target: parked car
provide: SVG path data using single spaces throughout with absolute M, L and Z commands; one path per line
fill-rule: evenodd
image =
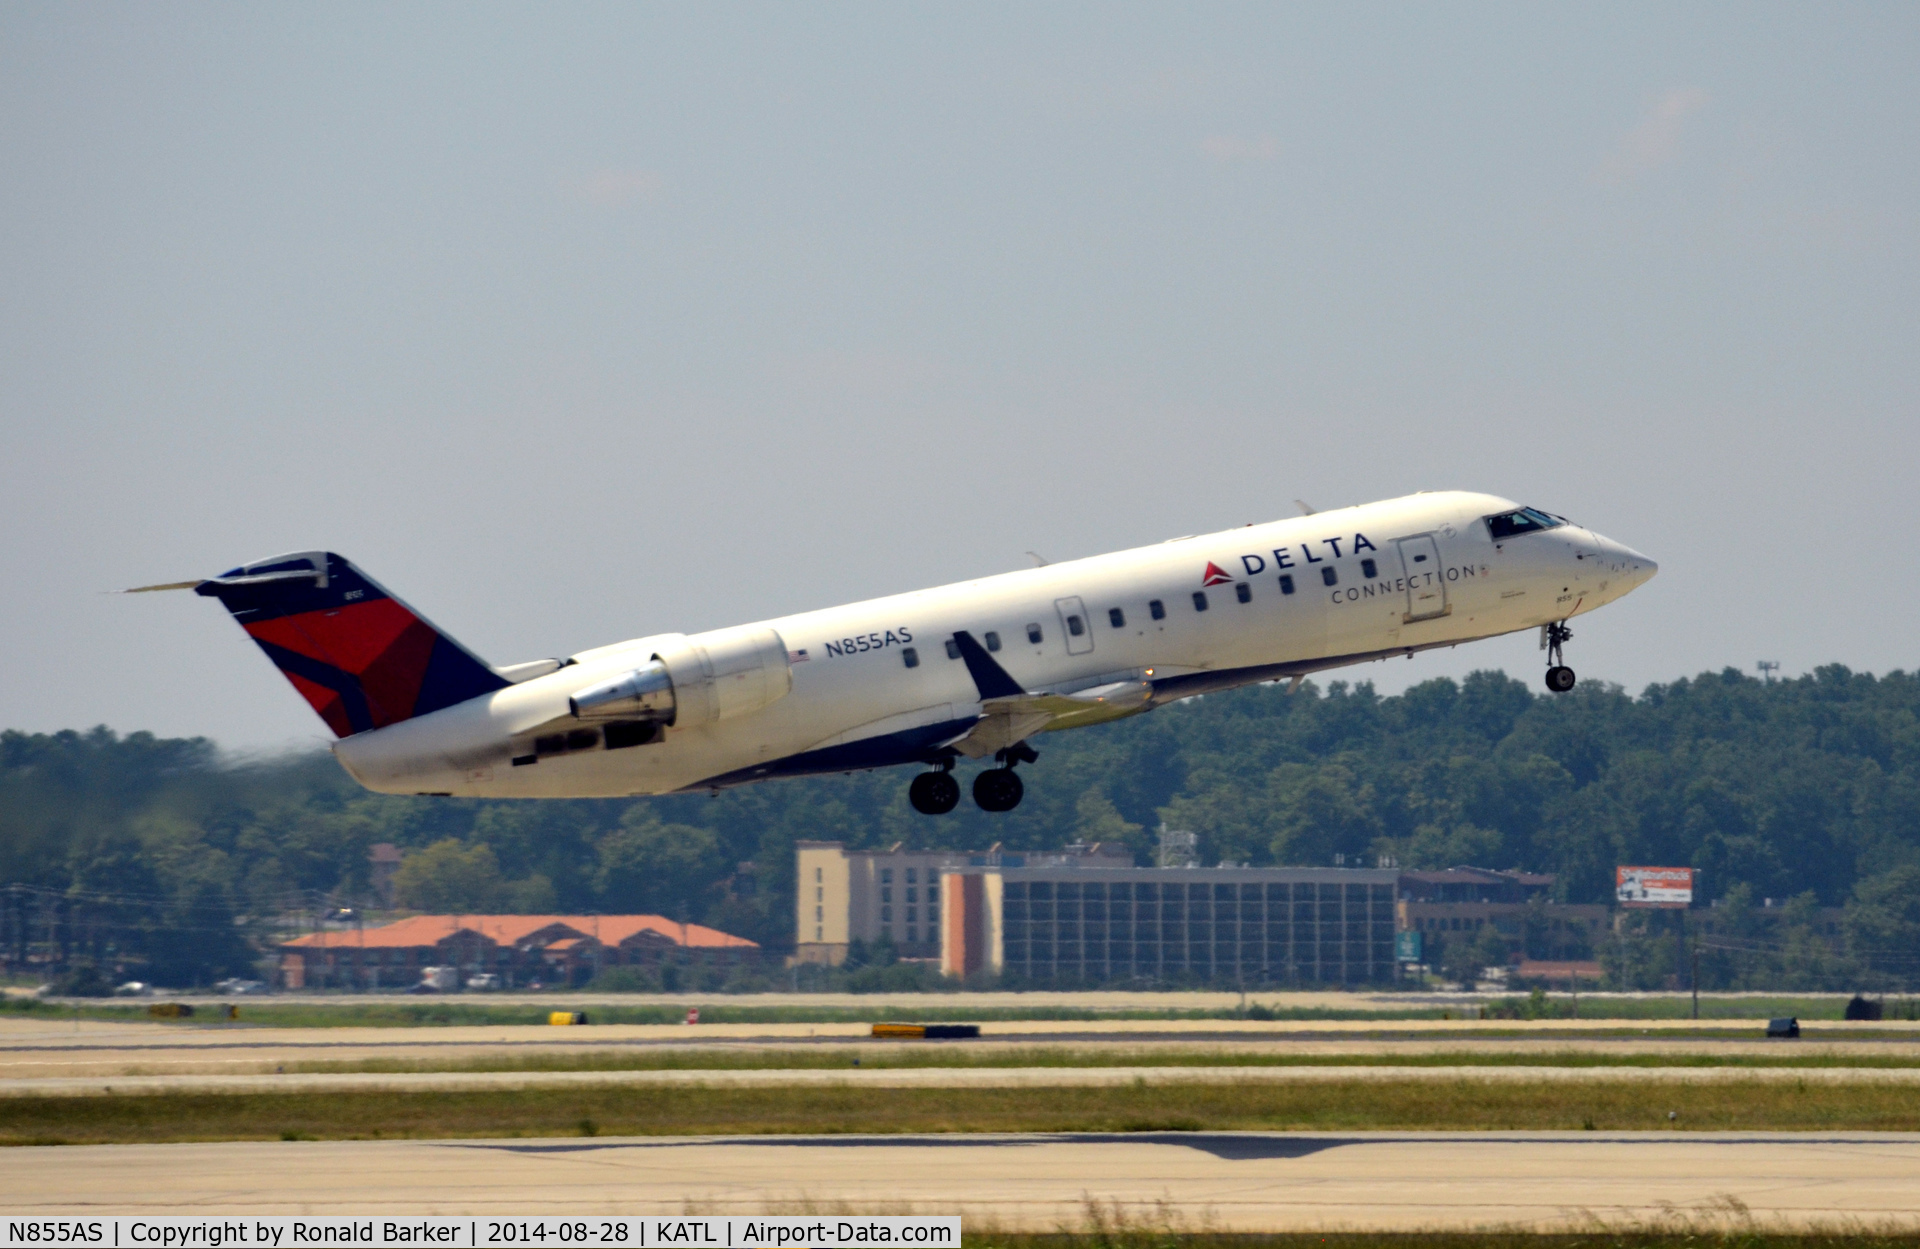
M 449 991 L 456 990 L 460 983 L 458 967 L 449 966 L 429 966 L 421 969 L 421 984 L 431 986 L 434 991 Z
M 128 981 L 116 987 L 113 992 L 118 996 L 143 996 L 152 992 L 152 986 L 145 982 L 135 981 Z
M 480 973 L 468 977 L 465 983 L 466 988 L 473 990 L 498 990 L 501 986 L 500 978 L 497 974 L 489 973 Z
M 222 980 L 215 983 L 213 987 L 219 993 L 231 995 L 251 995 L 268 993 L 268 987 L 264 981 L 236 977 Z

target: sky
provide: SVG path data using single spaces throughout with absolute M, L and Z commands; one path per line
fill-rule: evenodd
M 202 734 L 239 753 L 319 746 L 327 730 L 215 604 L 188 594 L 112 596 L 117 588 L 203 576 L 282 550 L 339 550 L 490 662 L 517 663 L 654 632 L 726 625 L 1067 558 L 1428 489 L 1480 489 L 1562 513 L 1659 560 L 1656 580 L 1577 626 L 1567 657 L 1585 679 L 1644 685 L 1768 658 L 1788 676 L 1831 662 L 1876 672 L 1919 667 L 1920 581 L 1902 571 L 1920 525 L 1920 7 L 1908 5 L 894 5 L 9 4 L 0 13 L 0 728 Z M 1381 689 L 1496 666 L 1537 685 L 1543 662 L 1529 634 L 1346 672 Z

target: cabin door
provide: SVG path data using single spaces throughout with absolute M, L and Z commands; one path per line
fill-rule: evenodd
M 1093 629 L 1082 600 L 1076 596 L 1056 600 L 1056 608 L 1061 624 L 1068 654 L 1077 655 L 1091 653 L 1094 648 Z
M 1449 613 L 1444 575 L 1435 538 L 1430 533 L 1399 539 L 1396 544 L 1407 584 L 1407 602 L 1404 622 L 1408 623 L 1443 616 Z

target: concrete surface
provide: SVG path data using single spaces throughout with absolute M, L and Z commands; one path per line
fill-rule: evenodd
M 960 1213 L 972 1223 L 1045 1230 L 1082 1223 L 1090 1202 L 1141 1223 L 1227 1230 L 1469 1228 L 1505 1225 L 1545 1228 L 1655 1220 L 1678 1212 L 1721 1218 L 1739 1202 L 1762 1224 L 1920 1221 L 1920 1134 L 1548 1133 L 1196 1133 L 1130 1136 L 989 1136 L 266 1143 L 20 1148 L 0 1151 L 0 1209 L 7 1213 L 457 1214 L 779 1212 Z
M 63 1096 L 103 1097 L 166 1094 L 350 1093 L 479 1091 L 511 1089 L 693 1087 L 720 1088 L 773 1087 L 967 1088 L 1116 1087 L 1138 1082 L 1155 1085 L 1288 1084 L 1352 1081 L 1601 1082 L 1672 1085 L 1745 1082 L 1764 1083 L 1920 1085 L 1920 1067 L 1843 1067 L 1439 1066 L 1378 1065 L 1270 1066 L 1107 1066 L 847 1068 L 500 1072 L 314 1073 L 32 1078 L 0 1081 L 0 1098 Z
M 298 1029 L 188 1023 L 67 1021 L 0 1017 L 0 1082 L 55 1078 L 102 1079 L 158 1075 L 264 1074 L 376 1064 L 435 1069 L 514 1063 L 532 1058 L 584 1061 L 643 1050 L 664 1055 L 805 1053 L 817 1058 L 823 1045 L 850 1063 L 854 1057 L 962 1054 L 986 1058 L 1022 1050 L 1068 1051 L 1089 1065 L 1147 1065 L 1182 1055 L 1373 1055 L 1388 1062 L 1442 1053 L 1525 1053 L 1535 1062 L 1551 1065 L 1559 1055 L 1708 1056 L 1774 1061 L 1817 1054 L 1920 1064 L 1920 1045 L 1913 1032 L 1863 1025 L 1823 1032 L 1798 1041 L 1765 1041 L 1751 1024 L 1716 1027 L 1708 1037 L 1674 1036 L 1668 1027 L 1598 1038 L 1572 1035 L 1562 1020 L 1539 1023 L 1456 1021 L 1444 1031 L 1393 1026 L 1396 1039 L 1370 1035 L 1364 1026 L 1236 1021 L 1113 1021 L 1048 1024 L 1017 1022 L 986 1023 L 978 1041 L 947 1043 L 873 1041 L 866 1025 L 492 1026 Z

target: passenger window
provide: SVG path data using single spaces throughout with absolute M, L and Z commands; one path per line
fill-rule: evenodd
M 1196 612 L 1206 612 L 1209 606 L 1207 594 L 1203 591 L 1195 591 L 1192 595 L 1193 606 Z
M 1238 583 L 1235 588 L 1236 596 L 1238 601 L 1243 604 L 1250 603 L 1252 598 L 1252 594 L 1250 586 L 1246 583 Z
M 1377 568 L 1376 561 L 1372 558 L 1364 558 L 1361 562 L 1361 567 L 1363 575 L 1366 579 L 1373 579 L 1377 577 Z
M 945 644 L 946 652 L 950 660 L 958 660 L 961 656 L 960 648 L 956 640 L 949 638 Z
M 1069 634 L 1075 637 L 1083 636 L 1085 630 L 1084 622 L 1079 615 L 1069 615 L 1066 619 L 1066 623 Z
M 1165 618 L 1165 611 L 1164 606 L 1161 600 L 1156 599 L 1149 602 L 1150 615 L 1153 620 L 1161 620 Z
M 1122 609 L 1116 607 L 1110 609 L 1108 613 L 1111 627 L 1118 629 L 1125 627 L 1125 617 Z
M 998 652 L 1001 648 L 1001 641 L 997 632 L 993 631 L 989 631 L 984 634 L 984 638 L 987 650 L 991 652 Z
M 1040 625 L 1036 623 L 1029 623 L 1026 627 L 1026 633 L 1028 640 L 1031 644 L 1038 645 L 1043 641 L 1043 633 Z
M 1278 580 L 1281 591 L 1283 595 L 1291 595 L 1295 593 L 1295 587 L 1293 578 L 1291 574 L 1280 574 Z
M 1322 568 L 1321 573 L 1324 584 L 1328 586 L 1333 586 L 1337 584 L 1338 580 L 1337 570 L 1331 566 Z
M 919 659 L 916 648 L 909 646 L 902 649 L 902 656 L 905 667 L 911 669 L 919 666 Z

